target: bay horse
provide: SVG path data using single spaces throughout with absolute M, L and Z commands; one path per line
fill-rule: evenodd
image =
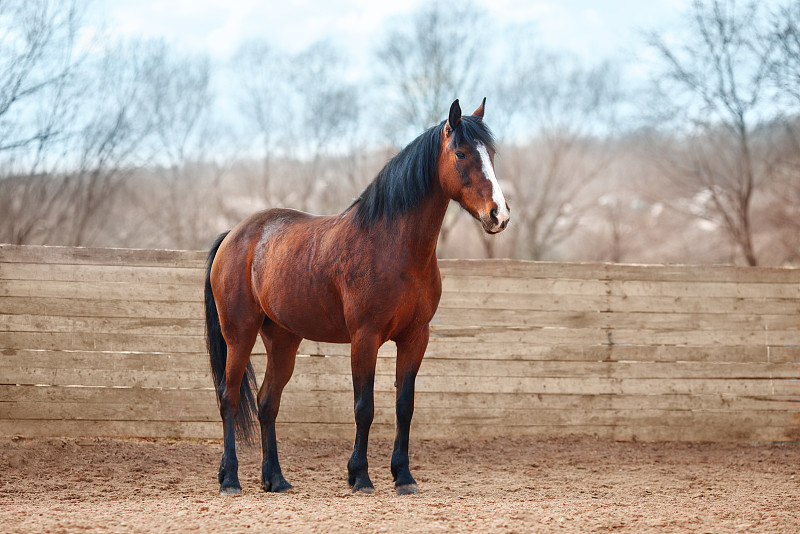
M 418 493 L 417 485 L 408 468 L 409 430 L 413 412 L 415 379 L 428 343 L 430 322 L 441 298 L 441 279 L 436 256 L 437 240 L 450 199 L 455 200 L 483 225 L 485 231 L 493 235 L 505 229 L 511 216 L 493 169 L 495 146 L 491 132 L 483 122 L 485 99 L 471 116 L 462 116 L 458 100 L 453 101 L 447 119 L 421 134 L 386 164 L 377 176 L 345 211 L 335 216 L 316 216 L 289 209 L 272 209 L 256 213 L 216 239 L 208 256 L 205 286 L 206 338 L 224 433 L 224 448 L 218 475 L 221 495 L 237 495 L 241 492 L 234 435 L 247 436 L 256 413 L 260 423 L 262 450 L 262 488 L 268 492 L 285 492 L 293 487 L 283 477 L 278 459 L 275 426 L 282 392 L 293 372 L 297 350 L 302 339 L 334 343 L 350 343 L 356 432 L 353 450 L 347 466 L 349 483 L 354 492 L 371 493 L 375 490 L 368 474 L 367 455 L 368 436 L 374 413 L 373 392 L 378 347 L 390 339 L 396 343 L 396 436 L 390 467 L 398 494 Z M 267 365 L 263 383 L 255 399 L 251 351 L 259 333 L 267 351 Z

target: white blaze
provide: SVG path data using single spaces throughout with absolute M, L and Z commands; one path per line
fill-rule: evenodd
M 481 159 L 483 172 L 487 180 L 491 181 L 492 187 L 492 195 L 493 201 L 498 205 L 498 217 L 501 221 L 509 218 L 509 214 L 504 196 L 499 184 L 493 168 L 492 163 L 485 145 L 479 143 L 476 147 Z

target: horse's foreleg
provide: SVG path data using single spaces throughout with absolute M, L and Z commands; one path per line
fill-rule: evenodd
M 418 492 L 417 484 L 410 472 L 408 455 L 410 426 L 414 409 L 415 379 L 427 346 L 429 335 L 429 329 L 427 325 L 422 329 L 402 338 L 397 340 L 396 381 L 396 437 L 391 462 L 391 470 L 397 494 L 410 494 Z
M 378 336 L 372 335 L 360 335 L 351 340 L 351 363 L 354 391 L 354 409 L 356 425 L 356 433 L 353 451 L 348 464 L 348 482 L 354 492 L 372 493 L 375 489 L 368 475 L 367 451 L 369 430 L 374 416 L 374 381 L 377 353 L 380 343 Z
M 258 415 L 261 428 L 262 452 L 262 488 L 268 492 L 288 492 L 293 487 L 285 480 L 278 460 L 275 421 L 279 410 L 281 395 L 293 372 L 297 349 L 302 339 L 269 322 L 260 331 L 267 353 L 267 364 L 265 378 L 259 393 Z

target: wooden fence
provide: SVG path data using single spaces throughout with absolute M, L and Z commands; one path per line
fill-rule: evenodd
M 412 433 L 416 437 L 462 437 L 595 435 L 612 439 L 781 441 L 800 439 L 800 270 L 752 268 L 543 263 L 501 260 L 497 261 L 441 261 L 444 292 L 420 374 Z M 202 285 L 204 257 L 203 252 L 0 246 L 0 435 L 221 437 L 221 429 L 203 339 Z M 352 436 L 354 431 L 348 346 L 303 342 L 294 375 L 285 392 L 279 417 L 279 436 Z M 394 348 L 389 344 L 379 352 L 374 433 L 387 436 L 394 432 Z M 259 342 L 252 357 L 258 373 L 263 373 L 265 356 Z

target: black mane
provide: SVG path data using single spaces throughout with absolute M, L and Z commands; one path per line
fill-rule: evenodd
M 440 149 L 442 140 L 442 130 L 446 121 L 442 121 L 421 134 L 388 162 L 380 172 L 348 209 L 356 208 L 355 220 L 362 227 L 372 226 L 384 217 L 389 221 L 419 205 L 422 198 L 428 193 L 439 162 Z M 478 143 L 484 144 L 490 151 L 494 151 L 495 145 L 492 134 L 480 118 L 471 115 L 462 117 L 454 131 L 452 142 L 453 146 L 464 144 L 472 146 Z

